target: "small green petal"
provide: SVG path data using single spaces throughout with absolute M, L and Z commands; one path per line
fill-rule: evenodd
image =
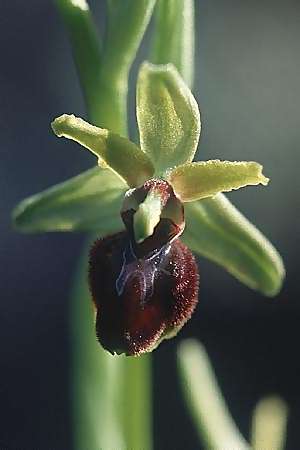
M 192 94 L 172 64 L 162 65 L 154 65 L 144 62 L 139 73 L 137 87 L 137 115 L 140 137 L 141 148 L 148 153 L 155 167 L 156 175 L 162 175 L 170 168 L 192 161 L 197 148 L 200 132 L 200 116 L 198 106 Z
M 168 180 L 172 185 L 177 195 L 182 201 L 187 202 L 201 199 L 213 196 L 220 192 L 226 192 L 250 185 L 256 185 L 260 184 L 267 185 L 269 180 L 262 173 L 262 166 L 255 162 L 235 162 L 215 160 L 201 162 L 196 162 L 180 166 L 172 170 L 168 176 Z
M 148 156 L 137 146 L 126 138 L 111 132 L 108 130 L 99 128 L 88 123 L 81 118 L 77 118 L 73 115 L 68 115 L 64 114 L 53 121 L 52 126 L 54 132 L 58 137 L 62 136 L 75 141 L 87 148 L 98 157 L 100 166 L 103 162 L 125 180 L 130 187 L 136 187 L 141 185 L 153 175 L 154 169 Z
M 249 287 L 257 290 L 268 296 L 274 296 L 280 291 L 285 274 L 283 263 L 281 257 L 273 246 L 230 202 L 223 194 L 219 194 L 214 198 L 185 204 L 186 227 L 183 237 L 184 242 L 194 251 L 221 265 L 234 276 Z
M 134 229 L 135 239 L 137 243 L 141 243 L 148 237 L 152 235 L 155 227 L 159 223 L 163 205 L 160 194 L 155 191 L 149 191 L 144 202 L 139 205 L 138 209 L 134 215 Z
M 95 231 L 102 236 L 122 230 L 124 226 L 120 218 L 120 210 L 123 196 L 127 188 L 126 184 L 115 174 L 110 170 L 96 167 L 85 172 L 60 184 L 54 186 L 42 192 L 24 200 L 16 207 L 13 213 L 14 224 L 18 230 L 25 232 L 68 231 Z

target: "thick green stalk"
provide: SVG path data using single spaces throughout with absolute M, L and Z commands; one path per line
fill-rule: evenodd
M 101 348 L 96 341 L 91 303 L 86 280 L 88 255 L 86 250 L 79 268 L 73 298 L 71 314 L 71 321 L 73 341 L 73 398 L 75 441 L 75 448 L 79 450 L 120 449 L 125 448 L 150 450 L 152 446 L 151 435 L 151 369 L 149 356 L 137 359 L 111 356 Z M 109 16 L 107 32 L 101 55 L 95 36 L 94 24 L 86 3 L 72 0 L 57 0 L 58 7 L 70 36 L 76 63 L 86 100 L 88 114 L 92 122 L 120 134 L 127 135 L 127 117 L 126 110 L 129 70 L 150 18 L 155 1 L 142 0 L 110 1 L 108 5 Z
M 113 448 L 122 450 L 126 448 L 123 431 L 119 414 L 122 395 L 122 389 L 118 379 L 123 377 L 123 359 L 111 356 L 100 347 L 96 339 L 94 325 L 94 313 L 86 280 L 87 276 L 88 244 L 81 258 L 76 275 L 72 295 L 71 310 L 70 314 L 72 346 L 71 388 L 73 415 L 72 425 L 74 444 L 74 450 L 95 450 Z

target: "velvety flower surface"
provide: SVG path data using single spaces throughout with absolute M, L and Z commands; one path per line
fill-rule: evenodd
M 104 348 L 113 353 L 124 353 L 128 355 L 137 355 L 151 350 L 157 346 L 161 339 L 169 337 L 179 330 L 190 317 L 197 303 L 198 297 L 198 272 L 194 257 L 189 249 L 178 239 L 147 255 L 142 258 L 137 258 L 132 249 L 128 233 L 124 232 L 96 241 L 91 251 L 89 279 L 93 298 L 97 309 L 96 324 L 97 337 Z
M 128 355 L 137 355 L 151 350 L 157 346 L 163 338 L 172 337 L 190 317 L 198 301 L 198 272 L 195 260 L 191 252 L 177 237 L 182 232 L 184 225 L 182 205 L 175 196 L 172 188 L 167 182 L 160 180 L 149 180 L 143 187 L 133 190 L 125 199 L 121 215 L 128 230 L 96 241 L 90 252 L 90 262 L 89 279 L 92 295 L 96 308 L 96 330 L 98 339 L 102 346 L 112 353 L 124 353 Z M 181 218 L 181 223 L 175 223 L 170 219 L 161 219 L 155 228 L 153 234 L 139 244 L 135 240 L 133 225 L 133 217 L 146 195 L 153 192 L 160 192 L 164 210 L 172 207 L 173 216 Z

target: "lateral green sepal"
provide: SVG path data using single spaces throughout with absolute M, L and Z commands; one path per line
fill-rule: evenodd
M 120 218 L 120 210 L 123 196 L 127 188 L 126 184 L 115 174 L 110 170 L 96 167 L 81 174 L 22 201 L 15 209 L 13 213 L 13 219 L 15 227 L 22 232 L 71 231 L 97 231 L 98 236 L 104 236 L 122 230 L 124 226 Z
M 254 225 L 249 222 L 231 203 L 223 194 L 219 194 L 214 198 L 193 202 L 185 204 L 186 228 L 182 238 L 187 245 L 195 252 L 204 256 L 222 266 L 234 276 L 250 288 L 255 289 L 268 296 L 273 297 L 280 291 L 285 274 L 283 262 L 279 254 L 273 246 Z

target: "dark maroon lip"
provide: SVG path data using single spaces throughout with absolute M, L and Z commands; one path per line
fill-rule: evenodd
M 124 353 L 128 355 L 138 355 L 152 349 L 161 338 L 174 330 L 179 330 L 190 317 L 198 302 L 198 272 L 194 257 L 188 248 L 178 239 L 143 258 L 137 258 L 132 252 L 127 232 L 123 232 L 97 241 L 91 249 L 89 278 L 92 296 L 96 307 L 96 331 L 99 342 L 111 353 Z
M 89 281 L 91 293 L 96 309 L 96 334 L 101 345 L 112 354 L 124 353 L 130 356 L 136 356 L 152 350 L 164 339 L 176 334 L 191 316 L 198 301 L 199 277 L 196 262 L 191 252 L 178 238 L 184 228 L 184 214 L 182 205 L 167 182 L 160 180 L 149 180 L 140 188 L 130 191 L 125 198 L 121 214 L 127 230 L 96 241 L 90 250 Z M 155 189 L 162 193 L 162 216 L 152 235 L 139 244 L 135 242 L 133 228 L 133 216 L 140 202 L 143 202 L 150 189 Z

